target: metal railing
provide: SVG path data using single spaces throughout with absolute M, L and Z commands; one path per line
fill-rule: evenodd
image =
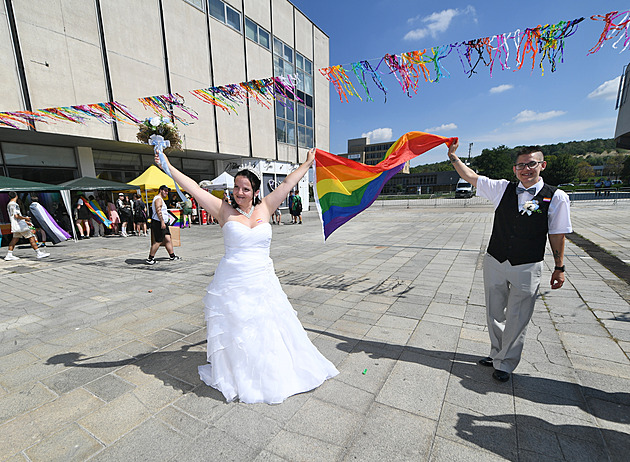
M 484 206 L 492 204 L 487 199 L 476 196 L 469 198 L 455 198 L 453 193 L 438 193 L 434 194 L 426 194 L 417 196 L 407 195 L 403 196 L 389 195 L 380 195 L 371 207 L 403 207 L 407 208 L 416 207 L 443 207 L 447 206 L 464 207 Z M 569 197 L 572 203 L 577 202 L 600 202 L 610 204 L 615 204 L 619 201 L 630 201 L 630 188 L 614 188 L 607 190 L 597 190 L 593 189 L 583 190 L 565 190 Z

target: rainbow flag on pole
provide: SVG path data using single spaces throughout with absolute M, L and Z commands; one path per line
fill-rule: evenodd
M 402 136 L 390 147 L 383 160 L 376 165 L 367 165 L 317 149 L 315 157 L 315 168 L 314 191 L 316 203 L 322 220 L 325 240 L 338 228 L 371 205 L 377 197 L 388 180 L 403 169 L 405 162 L 443 143 L 449 146 L 458 139 L 454 137 L 449 138 L 421 132 L 409 132 Z

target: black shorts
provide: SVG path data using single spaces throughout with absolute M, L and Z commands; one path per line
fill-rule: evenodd
M 161 229 L 161 222 L 156 219 L 152 219 L 151 224 L 151 232 L 154 238 L 154 242 L 163 242 L 166 235 L 171 235 L 168 224 L 165 229 Z
M 78 219 L 81 220 L 87 220 L 91 217 L 91 213 L 87 207 L 88 206 L 83 205 L 79 208 L 78 213 Z

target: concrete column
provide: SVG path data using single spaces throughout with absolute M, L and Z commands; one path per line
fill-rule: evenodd
M 79 174 L 83 177 L 87 176 L 90 177 L 96 177 L 93 155 L 91 147 L 77 146 L 76 150 L 78 162 Z

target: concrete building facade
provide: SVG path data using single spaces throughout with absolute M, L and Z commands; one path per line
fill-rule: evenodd
M 289 170 L 305 159 L 307 149 L 315 145 L 327 151 L 329 144 L 329 83 L 316 69 L 328 66 L 329 38 L 288 0 L 1 0 L 0 9 L 0 111 L 35 110 L 45 108 L 113 101 L 123 103 L 139 118 L 155 116 L 141 105 L 137 98 L 179 92 L 200 116 L 193 124 L 179 127 L 185 150 L 171 154 L 173 164 L 197 180 L 214 178 L 229 165 L 255 165 L 264 173 Z M 7 176 L 51 183 L 58 183 L 82 176 L 98 176 L 120 181 L 130 181 L 152 163 L 152 149 L 136 141 L 137 126 L 120 123 L 110 125 L 91 120 L 84 124 L 35 122 L 35 130 L 0 129 L 0 173 Z M 303 101 L 288 99 L 266 108 L 252 101 L 238 107 L 238 114 L 229 113 L 197 99 L 187 91 L 288 74 L 300 76 L 297 95 Z

